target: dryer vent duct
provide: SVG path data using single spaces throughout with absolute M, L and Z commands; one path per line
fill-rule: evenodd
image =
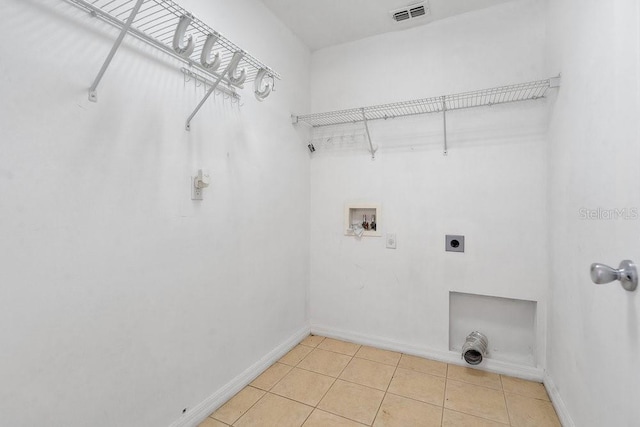
M 462 349 L 462 357 L 469 365 L 477 365 L 481 363 L 483 359 L 487 354 L 488 346 L 488 340 L 486 336 L 478 331 L 474 331 L 468 335 Z

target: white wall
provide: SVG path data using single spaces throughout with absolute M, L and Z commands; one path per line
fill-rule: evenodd
M 330 134 L 315 136 L 319 147 L 311 165 L 311 325 L 320 330 L 396 342 L 420 350 L 449 353 L 449 291 L 454 291 L 538 301 L 537 344 L 530 364 L 544 366 L 544 342 L 547 296 L 546 205 L 546 134 L 548 101 L 453 112 L 448 116 L 450 155 L 442 155 L 442 119 L 440 115 L 370 123 L 372 138 L 380 148 L 374 162 L 368 155 L 359 131 L 347 129 L 357 133 L 355 148 L 336 134 L 332 142 L 324 143 Z M 321 111 L 378 104 L 535 80 L 545 77 L 545 2 L 524 0 L 509 3 L 402 32 L 391 33 L 315 52 L 312 57 L 312 111 Z M 382 204 L 381 233 L 397 233 L 398 249 L 386 250 L 384 238 L 357 238 L 343 236 L 343 204 L 354 201 Z M 444 234 L 466 234 L 466 254 L 444 252 Z
M 1 336 L 0 361 L 0 424 L 15 426 L 163 426 L 181 417 L 183 409 L 197 405 L 307 324 L 305 309 L 309 271 L 309 158 L 290 122 L 289 112 L 308 109 L 309 51 L 257 1 L 183 1 L 184 6 L 284 75 L 275 93 L 262 104 L 253 99 L 251 84 L 244 92 L 241 110 L 218 97 L 210 100 L 194 120 L 190 134 L 184 131 L 184 121 L 204 93 L 184 84 L 177 62 L 139 42 L 128 38 L 99 87 L 99 104 L 88 103 L 87 90 L 113 43 L 117 32 L 68 4 L 57 0 L 6 0 L 0 6 L 5 22 L 0 32 L 5 41 L 0 48 L 0 312 Z M 213 179 L 202 203 L 190 201 L 190 176 L 199 168 L 209 168 Z
M 596 287 L 589 278 L 589 265 L 596 261 L 617 267 L 623 259 L 640 260 L 640 220 L 581 220 L 580 209 L 640 209 L 639 129 L 640 97 L 640 8 L 635 0 L 620 0 L 607 2 L 563 0 L 549 2 L 549 72 L 563 71 L 563 83 L 551 118 L 550 133 L 550 176 L 549 183 L 551 296 L 548 353 L 548 375 L 575 426 L 636 426 L 640 417 L 640 407 L 634 402 L 640 371 L 637 356 L 640 351 L 640 295 L 623 291 L 618 282 Z

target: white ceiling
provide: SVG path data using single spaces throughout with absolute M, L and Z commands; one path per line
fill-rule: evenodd
M 512 0 L 428 0 L 430 15 L 399 23 L 392 20 L 390 11 L 419 2 L 421 0 L 262 0 L 266 6 L 288 26 L 312 50 L 344 43 L 387 32 L 402 30 L 460 14 L 500 4 Z

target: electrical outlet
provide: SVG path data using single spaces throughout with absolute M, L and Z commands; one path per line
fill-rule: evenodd
M 387 234 L 386 237 L 386 248 L 392 249 L 396 249 L 397 240 L 396 239 L 396 235 L 394 234 Z

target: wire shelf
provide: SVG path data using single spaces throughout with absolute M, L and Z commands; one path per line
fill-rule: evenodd
M 373 120 L 386 119 L 447 111 L 539 99 L 544 98 L 551 87 L 556 87 L 555 78 L 455 94 L 373 106 L 336 111 L 294 116 L 294 122 L 303 122 L 313 127 L 329 126 Z
M 238 67 L 246 69 L 246 82 L 253 81 L 260 69 L 265 69 L 273 78 L 280 79 L 280 75 L 262 62 L 242 49 L 222 35 L 191 14 L 172 0 L 147 0 L 144 1 L 129 30 L 129 34 L 161 50 L 192 67 L 197 68 L 200 72 L 214 80 L 219 77 L 218 73 L 208 70 L 200 65 L 200 52 L 209 34 L 218 34 L 219 38 L 213 50 L 219 54 L 222 61 L 219 70 L 225 70 L 232 58 L 234 53 L 242 50 L 245 54 Z M 66 0 L 71 3 L 119 29 L 123 28 L 135 5 L 136 0 Z M 182 57 L 173 50 L 172 43 L 175 31 L 181 17 L 187 15 L 193 18 L 187 34 L 192 35 L 195 45 L 195 49 L 189 58 Z M 223 80 L 227 85 L 232 85 L 226 76 Z

